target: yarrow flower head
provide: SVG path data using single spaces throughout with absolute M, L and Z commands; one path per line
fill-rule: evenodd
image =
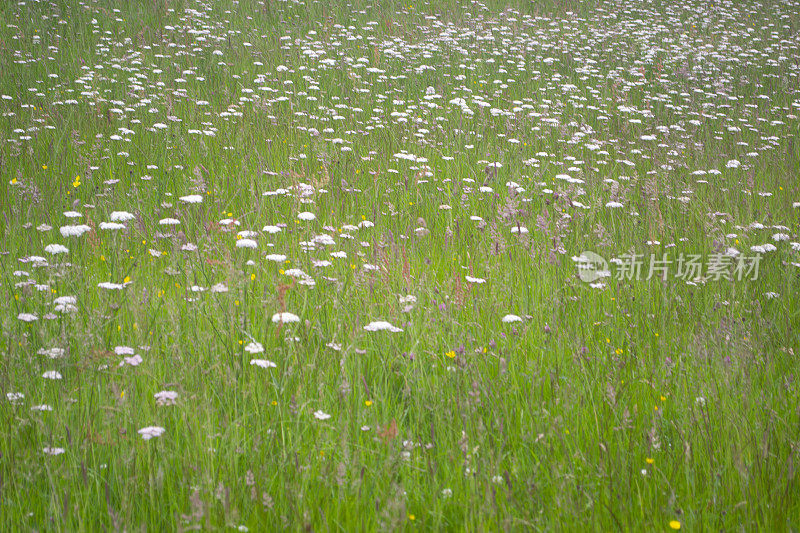
M 165 428 L 157 426 L 148 426 L 137 430 L 144 440 L 149 440 L 153 438 L 159 437 L 165 432 Z
M 269 360 L 263 359 L 251 359 L 250 365 L 255 366 L 266 369 L 271 368 L 276 368 L 277 364 Z
M 176 391 L 164 390 L 159 392 L 154 395 L 157 405 L 162 406 L 166 406 L 175 405 L 179 395 Z
M 62 245 L 58 244 L 48 244 L 44 249 L 44 251 L 52 255 L 61 254 L 65 254 L 69 252 L 68 248 Z
M 135 218 L 134 214 L 124 211 L 113 211 L 109 216 L 110 220 L 114 222 L 123 222 L 131 220 Z
M 64 448 L 56 447 L 44 447 L 42 450 L 44 454 L 54 456 L 60 455 L 66 452 Z
M 87 232 L 91 231 L 91 227 L 87 225 L 68 225 L 62 226 L 59 230 L 62 236 L 67 237 L 80 236 Z
M 62 296 L 54 299 L 55 308 L 54 308 L 56 312 L 65 313 L 74 313 L 78 311 L 76 304 L 78 299 L 74 296 Z
M 116 222 L 100 222 L 100 229 L 104 230 L 113 231 L 117 231 L 125 229 L 126 227 L 124 224 Z
M 252 354 L 262 353 L 264 350 L 263 344 L 256 342 L 249 342 L 244 348 L 245 351 Z
M 292 323 L 299 322 L 300 320 L 299 316 L 288 312 L 280 312 L 282 313 L 277 313 L 272 316 L 272 323 Z
M 24 393 L 14 392 L 9 392 L 5 394 L 7 399 L 12 405 L 19 405 L 25 397 Z
M 367 325 L 362 328 L 366 331 L 374 332 L 377 331 L 389 331 L 394 333 L 403 331 L 403 329 L 392 325 L 392 324 L 386 321 L 372 321 Z
M 251 239 L 244 238 L 236 241 L 236 247 L 239 248 L 256 249 L 258 245 L 256 241 Z
M 129 357 L 124 357 L 122 361 L 120 362 L 119 366 L 129 365 L 130 366 L 139 366 L 143 362 L 143 358 L 137 354 Z

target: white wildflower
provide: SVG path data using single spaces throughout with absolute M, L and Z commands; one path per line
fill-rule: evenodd
M 44 251 L 52 255 L 61 254 L 65 254 L 69 252 L 68 248 L 62 245 L 58 244 L 48 244 L 44 249 Z
M 245 351 L 252 354 L 262 353 L 265 350 L 262 344 L 254 341 L 247 344 L 244 348 Z
M 165 428 L 157 426 L 148 426 L 137 430 L 144 440 L 149 440 L 153 438 L 159 437 L 165 432 Z
M 56 447 L 44 447 L 42 450 L 44 454 L 54 456 L 60 455 L 66 452 L 64 448 Z
M 168 390 L 164 390 L 159 392 L 154 395 L 157 405 L 162 406 L 166 406 L 175 405 L 179 394 L 175 391 Z
M 235 243 L 237 248 L 242 248 L 253 249 L 257 248 L 257 243 L 255 240 L 243 238 L 239 240 Z
M 67 237 L 76 236 L 80 236 L 87 232 L 91 230 L 91 227 L 87 225 L 69 225 L 60 227 L 60 232 L 62 236 Z
M 374 332 L 377 331 L 382 331 L 384 330 L 392 332 L 402 332 L 403 329 L 394 326 L 386 321 L 372 321 L 367 325 L 362 328 L 366 331 Z
M 200 195 L 190 195 L 186 196 L 183 196 L 179 198 L 180 201 L 185 203 L 194 204 L 202 203 L 203 199 L 204 198 Z
M 272 316 L 272 323 L 295 323 L 300 321 L 300 317 L 292 313 L 286 312 L 280 312 L 282 313 L 277 313 Z
M 250 359 L 250 365 L 257 366 L 264 369 L 273 368 L 277 367 L 276 363 L 266 359 Z

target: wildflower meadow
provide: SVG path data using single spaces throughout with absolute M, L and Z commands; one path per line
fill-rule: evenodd
M 516 0 L 388 0 L 13 0 L 0 7 L 0 531 L 800 531 L 800 2 L 796 0 Z

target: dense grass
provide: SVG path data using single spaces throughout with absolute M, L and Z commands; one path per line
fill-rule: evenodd
M 0 5 L 0 294 L 8 303 L 0 314 L 0 527 L 4 530 L 356 530 L 742 530 L 800 529 L 798 375 L 798 240 L 800 146 L 797 142 L 800 4 L 788 2 L 519 2 L 350 3 L 148 1 L 28 2 Z M 679 255 L 751 257 L 761 254 L 758 278 L 676 277 Z M 594 285 L 580 280 L 574 259 L 587 249 L 609 260 L 644 253 L 641 279 L 617 279 L 622 266 Z M 651 256 L 673 260 L 667 279 L 646 279 Z M 131 214 L 122 230 L 101 229 L 120 210 Z M 64 237 L 59 228 L 83 223 L 90 229 L 80 237 Z M 403 331 L 365 331 L 372 321 L 387 321 Z M 137 432 L 150 425 L 165 428 L 162 435 L 145 441 Z M 176 391 L 175 405 L 158 405 L 156 392 Z M 299 316 L 299 322 L 275 323 L 272 315 L 284 311 Z M 140 365 L 124 364 L 125 352 L 141 355 Z M 68 247 L 66 255 L 45 252 L 51 243 Z M 250 364 L 255 357 L 275 362 L 272 369 Z

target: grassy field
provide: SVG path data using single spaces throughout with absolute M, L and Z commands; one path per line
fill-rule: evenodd
M 356 2 L 185 0 L 24 1 L 0 4 L 0 299 L 0 530 L 7 531 L 301 530 L 306 531 L 442 530 L 455 531 L 800 531 L 800 364 L 800 142 L 800 5 L 796 0 L 724 2 Z

